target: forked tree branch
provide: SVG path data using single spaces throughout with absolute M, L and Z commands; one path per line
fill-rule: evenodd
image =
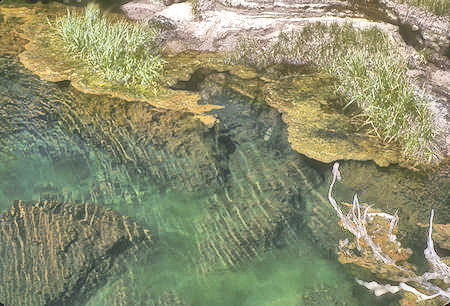
M 361 214 L 362 205 L 360 205 L 356 193 L 353 199 L 352 207 L 347 214 L 344 214 L 341 208 L 333 197 L 332 192 L 336 180 L 341 180 L 341 176 L 339 170 L 339 164 L 336 162 L 333 166 L 333 178 L 328 193 L 328 199 L 333 208 L 336 212 L 341 222 L 341 226 L 353 234 L 356 239 L 357 249 L 364 252 L 360 252 L 361 255 L 353 255 L 349 252 L 345 253 L 348 257 L 357 256 L 363 257 L 373 256 L 380 265 L 392 266 L 410 275 L 408 278 L 400 277 L 399 285 L 381 284 L 374 281 L 367 282 L 357 279 L 358 283 L 373 291 L 377 296 L 389 292 L 396 293 L 402 290 L 410 292 L 416 296 L 418 301 L 433 299 L 438 297 L 447 303 L 450 303 L 450 289 L 444 290 L 429 280 L 440 280 L 447 284 L 450 283 L 450 267 L 445 264 L 437 254 L 434 248 L 434 244 L 432 238 L 432 229 L 434 213 L 433 208 L 431 211 L 429 228 L 427 242 L 427 247 L 423 252 L 433 271 L 419 276 L 408 266 L 397 265 L 395 261 L 391 258 L 383 248 L 384 245 L 379 245 L 374 242 L 372 238 L 373 233 L 368 230 L 368 222 L 374 222 L 376 216 L 390 221 L 386 233 L 386 241 L 395 242 L 396 237 L 392 234 L 394 229 L 397 225 L 399 218 L 397 214 L 392 215 L 382 212 L 369 212 L 370 207 L 366 206 Z M 365 243 L 361 247 L 360 239 L 363 239 Z M 400 243 L 397 243 L 398 247 L 398 251 L 400 254 Z M 344 245 L 348 245 L 347 241 Z

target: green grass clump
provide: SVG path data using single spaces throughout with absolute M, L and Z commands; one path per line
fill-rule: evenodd
M 57 21 L 58 32 L 66 44 L 66 50 L 69 54 L 77 57 L 92 67 L 93 71 L 102 75 L 106 80 L 114 81 L 127 86 L 148 86 L 154 88 L 155 93 L 163 82 L 163 70 L 166 63 L 160 54 L 160 41 L 161 33 L 157 28 L 144 23 L 131 24 L 123 19 L 112 21 L 102 15 L 99 8 L 88 4 L 83 15 L 79 16 L 68 11 L 66 16 Z
M 270 44 L 261 43 L 255 39 L 251 38 L 247 38 L 241 39 L 235 50 L 228 55 L 228 61 L 235 63 L 249 64 L 259 69 L 263 69 L 268 66 L 274 64 L 303 64 L 308 63 L 317 65 L 321 67 L 329 66 L 336 59 L 348 54 L 353 50 L 363 47 L 371 54 L 382 52 L 388 54 L 390 48 L 387 35 L 375 27 L 367 29 L 361 30 L 354 29 L 350 23 L 346 23 L 342 25 L 335 23 L 328 25 L 324 23 L 319 22 L 306 25 L 302 30 L 303 31 L 286 33 L 282 32 L 274 42 Z
M 301 32 L 281 33 L 276 41 L 270 44 L 261 43 L 254 39 L 247 38 L 240 41 L 236 49 L 228 55 L 228 61 L 236 63 L 249 64 L 261 69 L 273 64 L 287 63 L 291 64 L 310 63 L 328 72 L 337 78 L 336 92 L 345 98 L 347 107 L 354 104 L 361 110 L 355 117 L 363 124 L 369 126 L 373 132 L 386 142 L 396 141 L 402 145 L 406 157 L 411 157 L 422 162 L 429 162 L 440 158 L 439 150 L 436 144 L 436 131 L 433 125 L 432 114 L 427 107 L 423 96 L 409 84 L 406 73 L 407 67 L 405 62 L 400 55 L 396 54 L 386 34 L 376 27 L 360 30 L 355 28 L 350 24 L 339 25 L 335 23 L 329 25 L 319 22 L 306 26 Z
M 442 16 L 448 16 L 450 12 L 450 1 L 448 0 L 397 0 L 401 3 L 405 3 L 414 6 L 422 8 L 435 14 L 435 15 Z
M 364 123 L 369 125 L 376 134 L 386 142 L 398 140 L 402 146 L 406 156 L 411 156 L 418 160 L 429 162 L 440 157 L 435 143 L 435 132 L 432 121 L 432 116 L 424 101 L 414 93 L 406 78 L 406 64 L 398 62 L 395 58 L 378 53 L 372 55 L 365 50 L 360 50 L 349 56 L 341 59 L 329 69 L 340 81 L 336 91 L 346 98 L 347 106 L 355 102 L 363 112 Z

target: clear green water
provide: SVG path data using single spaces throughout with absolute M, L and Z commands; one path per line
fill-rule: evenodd
M 326 304 L 359 305 L 358 299 L 352 296 L 355 285 L 336 262 L 323 257 L 312 243 L 306 232 L 288 246 L 268 248 L 252 261 L 246 261 L 231 268 L 218 267 L 205 275 L 198 272 L 198 252 L 194 244 L 198 235 L 193 226 L 204 214 L 211 194 L 210 190 L 182 193 L 171 188 L 161 188 L 161 183 L 149 176 L 135 174 L 136 169 L 125 162 L 115 159 L 112 151 L 93 141 L 68 127 L 63 116 L 70 114 L 71 104 L 78 107 L 84 103 L 97 103 L 94 97 L 75 93 L 64 85 L 47 83 L 39 80 L 16 63 L 13 56 L 3 56 L 0 62 L 1 93 L 0 108 L 1 136 L 0 159 L 0 207 L 2 212 L 8 209 L 14 200 L 31 200 L 50 199 L 92 201 L 112 207 L 122 214 L 131 216 L 144 226 L 151 229 L 157 239 L 154 252 L 137 265 L 132 264 L 127 277 L 132 276 L 132 289 L 136 298 L 146 292 L 151 298 L 141 297 L 139 303 L 150 304 L 170 289 L 189 305 L 322 305 Z M 105 305 L 115 279 L 113 279 L 91 299 L 88 305 Z M 96 192 L 101 182 L 112 184 L 106 193 Z
M 328 248 L 336 243 L 335 235 L 327 232 L 339 231 L 332 212 L 328 210 L 330 225 L 313 226 L 310 219 L 314 207 L 323 204 L 308 192 L 311 187 L 326 195 L 330 166 L 310 161 L 290 149 L 286 139 L 286 130 L 277 112 L 251 103 L 235 93 L 225 91 L 209 97 L 212 103 L 225 105 L 227 110 L 220 114 L 221 128 L 212 132 L 197 124 L 190 115 L 167 117 L 146 105 L 78 93 L 65 83 L 55 84 L 41 81 L 23 68 L 14 55 L 0 54 L 0 212 L 6 211 L 14 200 L 30 200 L 53 199 L 96 203 L 114 208 L 121 214 L 130 216 L 152 232 L 155 239 L 154 249 L 141 255 L 138 262 L 130 261 L 126 274 L 113 277 L 88 300 L 88 305 L 134 305 L 155 305 L 162 296 L 169 296 L 164 305 L 178 305 L 183 301 L 189 305 L 387 305 L 392 298 L 376 299 L 357 286 L 351 276 L 331 257 L 324 256 Z M 343 176 L 348 183 L 338 187 L 338 193 L 348 200 L 356 190 L 369 202 L 390 209 L 415 204 L 410 223 L 421 221 L 420 216 L 445 197 L 445 188 L 439 188 L 441 181 L 434 181 L 397 168 L 381 169 L 370 163 L 347 162 L 342 165 Z M 143 112 L 154 119 L 140 123 L 133 116 Z M 269 127 L 273 128 L 271 141 L 263 138 Z M 248 241 L 250 247 L 237 245 L 233 240 Z M 297 166 L 305 176 L 306 182 L 293 170 Z M 243 222 L 236 219 L 235 209 L 243 216 Z M 440 219 L 444 220 L 449 212 L 441 210 Z M 417 205 L 415 195 L 424 201 L 425 205 Z M 249 236 L 232 237 L 245 231 Z M 390 198 L 379 200 L 381 192 Z M 126 292 L 127 297 L 120 300 L 121 292 Z M 169 134 L 163 130 L 171 128 L 175 131 Z M 402 192 L 413 189 L 414 193 Z

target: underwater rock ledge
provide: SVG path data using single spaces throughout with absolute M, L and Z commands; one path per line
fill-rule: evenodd
M 93 204 L 60 203 L 53 201 L 29 202 L 16 201 L 12 207 L 0 217 L 0 277 L 2 281 L 0 288 L 0 300 L 7 305 L 69 305 L 78 300 L 83 300 L 111 274 L 120 270 L 119 260 L 122 256 L 135 254 L 139 249 L 150 247 L 150 234 L 128 218 L 121 216 L 112 210 Z

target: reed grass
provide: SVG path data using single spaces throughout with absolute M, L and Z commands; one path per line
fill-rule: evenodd
M 166 63 L 160 53 L 160 40 L 161 34 L 158 28 L 145 23 L 130 23 L 123 19 L 113 21 L 102 15 L 100 9 L 93 5 L 88 5 L 82 15 L 77 15 L 68 10 L 67 15 L 56 22 L 58 32 L 66 44 L 66 51 L 71 56 L 75 56 L 90 66 L 93 71 L 102 75 L 106 80 L 117 82 L 122 85 L 131 86 L 139 85 L 152 87 L 156 91 L 163 82 L 163 70 Z
M 435 14 L 435 15 L 442 16 L 449 16 L 450 14 L 450 1 L 448 0 L 397 0 L 401 3 L 405 3 L 414 6 L 422 8 Z
M 428 163 L 440 157 L 439 151 L 435 143 L 436 136 L 431 113 L 427 107 L 422 94 L 409 85 L 406 74 L 406 64 L 399 62 L 395 57 L 387 57 L 382 53 L 371 54 L 366 50 L 360 50 L 347 57 L 342 58 L 336 63 L 330 67 L 330 72 L 338 78 L 339 84 L 336 88 L 337 92 L 346 98 L 347 106 L 354 103 L 363 111 L 361 118 L 364 124 L 369 125 L 374 133 L 386 143 L 396 140 L 402 145 L 405 156 L 410 156 L 417 160 Z
M 300 32 L 281 33 L 275 41 L 269 44 L 260 42 L 251 38 L 242 39 L 234 51 L 227 56 L 227 62 L 252 65 L 259 69 L 263 69 L 272 64 L 312 64 L 336 77 L 337 81 L 335 91 L 346 100 L 344 108 L 354 104 L 361 111 L 354 116 L 361 124 L 369 126 L 371 131 L 387 143 L 395 141 L 402 146 L 405 157 L 412 158 L 421 162 L 431 162 L 440 158 L 440 154 L 436 141 L 437 132 L 434 127 L 432 112 L 427 108 L 424 95 L 410 84 L 407 78 L 407 67 L 405 61 L 396 53 L 386 34 L 376 27 L 361 30 L 355 28 L 349 23 L 339 25 L 335 23 L 327 24 L 318 22 L 308 25 Z

